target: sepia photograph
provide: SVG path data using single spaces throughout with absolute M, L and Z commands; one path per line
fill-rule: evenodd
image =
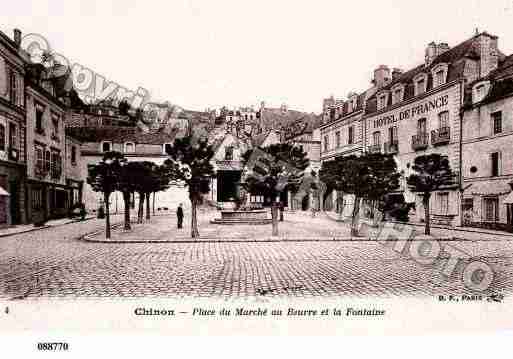
M 331 334 L 400 334 L 478 331 L 495 332 L 513 330 L 513 84 L 513 1 L 314 1 L 108 1 L 20 0 L 3 4 L 0 26 L 0 329 L 4 333 L 38 330 L 155 330 L 171 334 Z M 69 351 L 74 342 L 39 338 L 30 343 L 34 351 Z

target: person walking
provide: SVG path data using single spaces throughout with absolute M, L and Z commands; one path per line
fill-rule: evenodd
M 181 229 L 183 224 L 183 219 L 184 215 L 182 205 L 182 203 L 180 203 L 178 207 L 176 212 L 177 216 L 177 225 L 178 229 Z

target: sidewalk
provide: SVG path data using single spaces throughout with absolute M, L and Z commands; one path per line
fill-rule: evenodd
M 16 225 L 5 228 L 0 229 L 0 238 L 16 235 L 29 232 L 56 227 L 64 225 L 82 221 L 79 219 L 62 218 L 62 219 L 49 220 L 45 225 L 41 226 L 34 226 L 34 224 L 28 224 Z M 87 216 L 84 221 L 87 221 L 96 218 L 95 216 Z
M 437 236 L 452 237 L 456 239 L 467 240 L 506 240 L 510 239 L 513 240 L 513 233 L 503 231 L 493 230 L 471 227 L 453 227 L 431 224 L 431 235 Z M 420 234 L 424 233 L 425 224 L 418 222 L 404 222 L 390 221 L 387 223 L 393 223 L 416 227 L 416 232 Z M 325 214 L 331 218 L 337 218 L 338 214 L 335 212 L 328 212 Z M 346 217 L 342 223 L 349 223 L 351 219 Z

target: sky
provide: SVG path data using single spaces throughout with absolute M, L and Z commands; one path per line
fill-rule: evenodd
M 382 64 L 407 70 L 423 62 L 425 46 L 431 41 L 446 42 L 452 47 L 472 36 L 476 28 L 499 36 L 499 50 L 508 55 L 513 53 L 513 0 L 480 1 L 476 0 L 456 1 L 450 0 L 411 1 L 273 0 L 174 0 L 170 1 L 136 0 L 15 0 L 2 7 L 0 30 L 12 37 L 13 28 L 20 28 L 24 34 L 35 33 L 45 37 L 53 50 L 63 54 L 72 63 L 80 63 L 111 81 L 134 91 L 139 87 L 147 88 L 153 101 L 167 101 L 192 110 L 211 108 L 258 105 L 263 100 L 267 106 L 278 107 L 284 103 L 291 109 L 320 113 L 323 99 L 332 95 L 342 99 L 351 91 L 361 92 L 369 88 L 374 68 Z

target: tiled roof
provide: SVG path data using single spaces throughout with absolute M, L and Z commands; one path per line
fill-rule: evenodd
M 264 130 L 268 130 L 272 129 L 286 131 L 289 129 L 301 129 L 302 133 L 307 132 L 311 132 L 321 124 L 321 116 L 313 113 L 309 113 L 293 110 L 283 110 L 279 108 L 265 108 L 260 111 L 261 124 Z M 300 133 L 294 133 L 295 137 Z M 307 126 L 302 126 L 301 124 L 305 124 Z
M 137 144 L 160 144 L 174 142 L 176 135 L 176 131 L 169 133 L 164 131 L 152 132 L 142 132 L 139 128 L 131 127 L 104 126 L 104 127 L 95 128 L 91 127 L 78 127 L 66 128 L 66 134 L 71 136 L 83 142 L 93 142 L 110 141 L 114 143 L 118 143 L 133 142 Z
M 444 52 L 435 58 L 429 66 L 422 64 L 410 70 L 405 72 L 385 85 L 377 91 L 389 90 L 395 85 L 400 83 L 405 86 L 403 99 L 406 100 L 414 96 L 414 86 L 413 81 L 414 77 L 420 73 L 425 73 L 428 79 L 427 88 L 428 92 L 433 86 L 433 81 L 431 73 L 432 68 L 441 63 L 445 63 L 449 64 L 447 78 L 446 82 L 450 82 L 463 76 L 465 68 L 465 61 L 460 61 L 464 59 L 479 59 L 479 53 L 476 41 L 477 35 Z M 375 94 L 368 99 L 366 109 L 366 113 L 372 113 L 377 111 L 377 100 Z M 392 96 L 388 96 L 388 105 L 390 105 L 392 100 Z

